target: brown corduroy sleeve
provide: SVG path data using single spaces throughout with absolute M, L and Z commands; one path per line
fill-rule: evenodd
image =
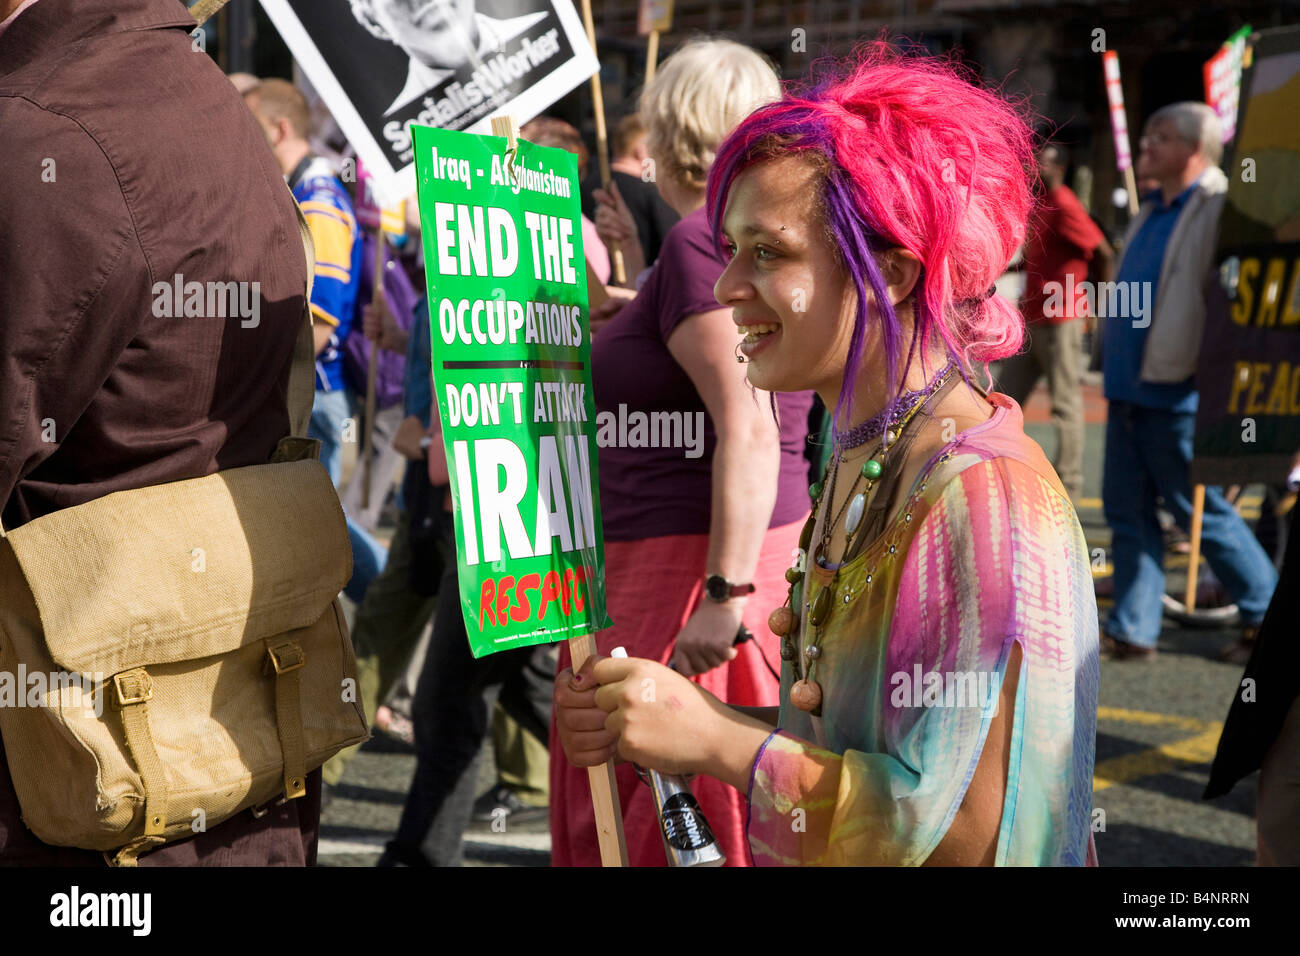
M 8 502 L 4 517 L 7 529 L 28 519 L 19 502 L 9 502 L 17 482 L 55 452 L 103 384 L 137 330 L 152 287 L 147 265 L 114 170 L 98 145 L 76 122 L 21 100 L 9 100 L 4 126 L 14 138 L 12 156 L 40 158 L 9 169 L 0 179 L 0 259 L 0 387 L 0 502 Z

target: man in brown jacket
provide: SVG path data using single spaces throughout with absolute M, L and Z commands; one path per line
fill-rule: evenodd
M 115 492 L 266 462 L 290 426 L 286 397 L 293 344 L 304 316 L 305 264 L 291 197 L 256 122 L 231 84 L 188 35 L 194 23 L 180 0 L 0 0 L 0 134 L 6 164 L 0 183 L 0 500 L 5 528 Z M 304 798 L 247 811 L 207 831 L 140 857 L 140 865 L 314 864 L 319 815 L 319 772 L 313 772 Z M 0 863 L 104 865 L 101 853 L 48 846 L 26 830 L 0 748 Z M 186 307 L 194 281 L 205 290 L 237 290 L 219 314 Z

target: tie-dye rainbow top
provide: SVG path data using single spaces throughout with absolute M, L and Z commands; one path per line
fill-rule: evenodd
M 878 540 L 841 569 L 830 615 L 817 641 L 822 650 L 815 676 L 824 693 L 820 720 L 791 706 L 788 692 L 808 661 L 788 662 L 783 667 L 779 728 L 757 754 L 750 785 L 748 835 L 754 862 L 760 865 L 920 865 L 940 844 L 963 801 L 996 708 L 1013 643 L 1022 647 L 1007 780 L 996 855 L 996 865 L 1096 865 L 1090 825 L 1098 685 L 1098 622 L 1086 543 L 1069 499 L 1038 445 L 1024 435 L 1021 409 L 1007 396 L 992 394 L 996 410 L 989 421 L 959 435 L 927 463 L 900 511 Z M 801 619 L 833 574 L 811 564 L 804 578 Z

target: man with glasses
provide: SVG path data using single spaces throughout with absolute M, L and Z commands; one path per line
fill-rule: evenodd
M 1104 390 L 1109 403 L 1103 482 L 1104 513 L 1113 535 L 1114 606 L 1104 627 L 1103 645 L 1117 659 L 1155 657 L 1162 615 L 1164 537 L 1155 513 L 1157 496 L 1186 532 L 1193 507 L 1189 471 L 1198 395 L 1194 379 L 1205 318 L 1205 286 L 1211 280 L 1218 221 L 1228 183 L 1218 166 L 1222 153 L 1222 129 L 1214 110 L 1202 103 L 1182 102 L 1163 107 L 1150 117 L 1140 142 L 1137 176 L 1157 179 L 1160 188 L 1147 196 L 1126 237 L 1116 282 L 1129 293 L 1114 299 L 1147 307 L 1108 317 L 1103 332 Z M 1265 613 L 1277 580 L 1273 563 L 1218 488 L 1206 488 L 1201 545 L 1208 562 L 1239 607 L 1244 630 L 1240 641 L 1225 651 L 1223 659 L 1245 661 L 1255 632 Z

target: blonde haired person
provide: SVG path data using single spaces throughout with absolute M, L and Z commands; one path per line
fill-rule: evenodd
M 780 85 L 770 64 L 752 49 L 727 39 L 699 39 L 688 42 L 664 62 L 640 97 L 639 115 L 647 130 L 648 171 L 663 200 L 681 216 L 703 207 L 705 186 L 717 147 L 738 122 L 758 107 L 780 97 Z M 607 246 L 622 248 L 630 283 L 649 265 L 638 240 L 636 225 L 615 185 L 610 191 L 597 190 L 598 210 L 595 223 Z
M 593 339 L 592 362 L 596 408 L 629 422 L 625 441 L 601 442 L 599 468 L 606 555 L 606 591 L 614 627 L 596 635 L 601 654 L 623 645 L 630 654 L 668 664 L 717 696 L 761 707 L 777 703 L 779 647 L 766 626 L 766 610 L 785 594 L 784 572 L 809 509 L 804 445 L 811 393 L 781 396 L 777 423 L 768 394 L 750 389 L 735 354 L 736 338 L 730 310 L 718 307 L 712 288 L 725 267 L 704 213 L 704 187 L 718 144 L 753 108 L 779 98 L 778 78 L 761 55 L 730 41 L 708 40 L 689 43 L 666 61 L 641 98 L 660 193 L 682 218 L 667 235 L 658 258 L 634 299 L 620 308 Z M 563 759 L 558 735 L 552 734 L 551 787 L 552 861 L 554 865 L 592 865 L 600 863 L 586 772 Z M 651 795 L 628 764 L 618 768 L 619 793 L 630 860 L 635 866 L 666 863 Z M 694 790 L 730 864 L 746 865 L 743 797 L 717 780 L 701 780 Z M 733 647 L 743 628 L 756 637 Z M 569 668 L 566 650 L 558 666 Z

